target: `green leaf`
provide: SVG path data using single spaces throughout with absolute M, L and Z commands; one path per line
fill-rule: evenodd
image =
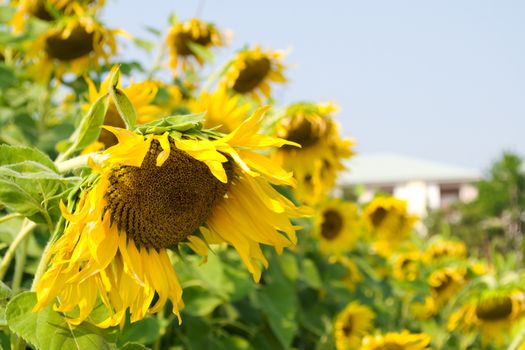
M 319 272 L 314 262 L 310 259 L 307 258 L 302 261 L 302 278 L 307 284 L 313 288 L 318 289 L 322 288 L 322 284 Z
M 128 343 L 121 348 L 123 350 L 150 350 L 150 348 L 143 345 L 139 343 Z
M 267 317 L 270 327 L 280 342 L 284 349 L 289 349 L 298 327 L 296 318 L 298 301 L 294 281 L 287 280 L 280 268 L 277 260 L 274 256 L 271 260 L 267 284 L 261 290 L 257 295 L 258 302 L 257 303 L 260 310 Z
M 202 58 L 207 61 L 213 61 L 214 57 L 212 51 L 205 47 L 199 44 L 194 42 L 188 41 L 187 44 L 192 52 L 198 57 Z
M 204 316 L 208 315 L 220 305 L 223 304 L 224 300 L 217 296 L 212 294 L 203 288 L 201 287 L 188 287 L 184 289 L 184 295 L 185 307 L 182 312 L 195 316 Z
M 11 290 L 4 282 L 0 281 L 0 305 L 1 305 L 10 297 L 12 292 Z
M 0 145 L 0 166 L 13 164 L 31 160 L 32 161 L 40 163 L 56 172 L 58 172 L 53 162 L 46 154 L 35 148 L 28 147 L 24 146 L 18 146 Z
M 136 112 L 134 106 L 124 92 L 118 88 L 118 84 L 120 75 L 118 68 L 112 70 L 110 81 L 109 92 L 113 102 L 119 113 L 126 125 L 127 129 L 132 129 L 135 125 L 137 117 L 136 116 Z
M 75 148 L 75 150 L 81 149 L 89 145 L 98 139 L 101 129 L 109 104 L 109 100 L 107 94 L 98 98 L 96 102 L 91 107 L 88 112 L 83 118 L 79 126 L 71 136 L 69 140 L 71 141 Z
M 13 70 L 8 66 L 2 63 L 0 63 L 0 88 L 6 88 L 12 85 L 17 81 L 16 76 Z
M 118 338 L 117 345 L 123 345 L 133 343 L 140 343 L 147 344 L 152 343 L 159 338 L 161 328 L 158 319 L 149 317 L 131 324 L 125 327 L 122 331 Z
M 36 294 L 32 292 L 24 292 L 14 297 L 7 306 L 6 317 L 9 328 L 15 333 L 38 349 L 52 350 L 73 349 L 111 349 L 115 347 L 104 338 L 103 331 L 95 326 L 86 322 L 83 323 L 79 326 L 73 326 L 67 323 L 61 315 L 55 311 L 51 305 L 49 305 L 37 313 L 33 313 L 32 309 L 36 302 Z

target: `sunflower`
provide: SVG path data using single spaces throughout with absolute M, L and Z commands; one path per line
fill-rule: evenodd
M 375 316 L 372 310 L 368 307 L 357 302 L 352 302 L 346 306 L 344 310 L 337 316 L 335 323 L 335 337 L 337 350 L 357 349 L 361 343 L 362 338 L 373 328 L 373 320 Z
M 315 220 L 316 226 L 315 225 L 314 235 L 319 242 L 319 246 L 321 251 L 326 254 L 340 254 L 352 249 L 356 242 L 359 236 L 359 219 L 357 206 L 354 203 L 333 199 L 327 201 L 318 208 Z
M 494 342 L 500 346 L 516 325 L 525 315 L 525 295 L 522 291 L 496 290 L 485 290 L 476 298 L 468 302 L 457 311 L 451 315 L 448 324 L 449 330 L 459 329 L 463 332 L 471 331 L 475 329 L 479 332 L 483 343 Z
M 378 253 L 385 256 L 389 256 L 396 249 L 410 236 L 417 217 L 408 213 L 406 202 L 394 197 L 388 197 L 380 196 L 373 199 L 366 207 L 363 214 L 363 218 L 365 225 L 368 229 L 374 241 L 374 247 Z
M 394 260 L 393 269 L 393 276 L 397 279 L 401 281 L 415 281 L 418 277 L 420 272 L 420 268 L 421 254 L 419 251 L 411 251 L 407 252 L 403 252 L 397 255 Z
M 251 96 L 256 102 L 260 103 L 262 96 L 269 98 L 271 94 L 270 82 L 285 83 L 286 79 L 283 74 L 285 67 L 281 61 L 284 53 L 277 51 L 270 51 L 263 52 L 261 48 L 258 46 L 253 49 L 245 49 L 237 53 L 237 54 L 229 64 L 223 80 L 222 84 L 228 88 L 239 94 Z
M 13 2 L 16 7 L 16 11 L 11 21 L 11 24 L 16 32 L 20 32 L 24 30 L 26 21 L 30 16 L 49 22 L 56 20 L 57 15 L 61 16 L 82 15 L 87 12 L 96 10 L 104 5 L 105 0 L 23 0 Z
M 441 240 L 432 241 L 425 251 L 423 256 L 423 260 L 428 264 L 433 263 L 440 261 L 444 259 L 457 258 L 461 259 L 466 258 L 466 248 L 464 243 L 459 241 Z
M 202 66 L 205 59 L 203 51 L 215 46 L 221 46 L 225 43 L 223 36 L 219 31 L 214 24 L 202 21 L 196 18 L 192 18 L 184 22 L 176 22 L 170 29 L 166 39 L 166 44 L 169 50 L 170 58 L 170 66 L 173 70 L 175 74 L 178 74 L 180 66 L 184 72 L 191 68 L 195 62 Z
M 116 53 L 116 42 L 115 35 L 121 31 L 107 29 L 92 17 L 86 16 L 71 16 L 53 24 L 50 28 L 40 35 L 35 41 L 30 43 L 27 53 L 29 58 L 33 59 L 35 63 L 31 71 L 38 81 L 48 81 L 54 69 L 56 78 L 61 77 L 64 73 L 69 72 L 79 75 L 91 68 L 98 68 L 100 59 L 107 60 Z
M 428 346 L 431 340 L 431 336 L 425 333 L 413 334 L 405 330 L 397 333 L 387 333 L 383 335 L 371 336 L 366 336 L 363 340 L 360 350 L 389 350 L 393 349 L 398 350 L 415 350 L 428 349 Z
M 434 271 L 428 276 L 427 282 L 431 289 L 432 296 L 437 306 L 440 307 L 444 305 L 465 286 L 467 279 L 466 280 L 467 270 L 463 267 L 446 267 Z
M 287 169 L 293 171 L 298 183 L 295 193 L 299 199 L 309 204 L 317 203 L 325 197 L 335 184 L 338 171 L 344 169 L 342 159 L 350 157 L 352 153 L 350 149 L 353 143 L 350 139 L 341 139 L 337 125 L 331 116 L 337 109 L 334 104 L 295 103 L 286 109 L 283 117 L 276 126 L 277 136 L 301 144 L 301 149 L 294 149 L 286 146 L 275 152 L 274 159 Z
M 346 269 L 346 272 L 342 279 L 343 284 L 351 291 L 354 291 L 357 285 L 362 282 L 364 278 L 360 270 L 356 264 L 351 259 L 344 255 L 336 256 L 330 259 L 339 263 Z
M 229 133 L 241 124 L 245 120 L 247 115 L 251 108 L 250 104 L 241 100 L 241 96 L 237 95 L 230 96 L 224 88 L 219 87 L 215 92 L 211 94 L 206 92 L 202 92 L 199 97 L 190 101 L 188 107 L 192 113 L 198 113 L 205 112 L 204 121 L 205 128 L 214 128 L 219 131 L 225 133 Z
M 255 280 L 259 282 L 262 266 L 267 267 L 268 263 L 259 244 L 272 245 L 278 253 L 297 244 L 296 231 L 300 227 L 290 224 L 290 218 L 305 216 L 307 211 L 297 208 L 270 185 L 293 185 L 293 177 L 254 150 L 283 146 L 291 142 L 257 134 L 267 108 L 261 108 L 230 134 L 217 138 L 203 130 L 199 122 L 193 129 L 164 126 L 164 134 L 147 134 L 148 126 L 138 127 L 135 132 L 107 126 L 117 137 L 119 142 L 103 152 L 98 164 L 90 163 L 98 177 L 92 185 L 87 185 L 72 213 L 62 205 L 62 213 L 68 222 L 64 234 L 53 244 L 51 264 L 36 287 L 38 301 L 33 311 L 41 310 L 45 305 L 56 301 L 55 308 L 69 316 L 75 309 L 79 313 L 68 318 L 70 323 L 77 324 L 87 319 L 100 299 L 108 314 L 97 325 L 105 327 L 123 324 L 129 309 L 131 323 L 141 319 L 147 314 L 159 311 L 169 299 L 180 322 L 180 309 L 182 305 L 182 290 L 168 255 L 168 248 L 186 244 L 206 260 L 210 244 L 229 244 L 235 248 Z

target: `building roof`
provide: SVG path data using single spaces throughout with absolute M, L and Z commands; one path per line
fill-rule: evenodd
M 456 182 L 470 182 L 478 180 L 482 177 L 480 172 L 476 170 L 442 163 L 394 154 L 370 154 L 366 155 L 356 155 L 345 162 L 347 169 L 339 175 L 338 183 L 341 185 L 370 184 L 377 184 L 388 185 L 402 182 L 413 181 L 423 181 L 453 183 Z

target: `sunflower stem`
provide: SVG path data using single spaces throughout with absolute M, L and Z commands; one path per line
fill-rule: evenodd
M 16 255 L 15 260 L 15 268 L 14 275 L 12 283 L 12 290 L 13 294 L 16 294 L 20 288 L 23 278 L 24 268 L 26 261 L 28 244 L 29 240 L 25 239 L 19 249 Z
M 18 213 L 11 213 L 13 214 L 9 214 L 2 217 L 0 217 L 0 224 L 5 222 L 14 218 L 21 217 L 22 215 Z
M 3 258 L 0 264 L 0 280 L 3 280 L 10 264 L 15 255 L 16 251 L 18 247 L 29 235 L 37 225 L 37 224 L 30 220 L 26 218 L 22 224 L 22 226 L 18 234 L 10 245 Z
M 37 267 L 33 281 L 31 287 L 31 291 L 35 291 L 38 283 L 42 276 L 46 270 L 49 261 L 51 256 L 50 251 L 54 240 L 50 239 L 46 245 L 46 246 L 42 255 L 42 257 Z
M 91 153 L 82 155 L 66 160 L 61 161 L 59 156 L 55 162 L 57 168 L 60 173 L 65 173 L 75 169 L 88 166 L 88 159 L 91 158 L 95 159 L 99 155 L 96 153 Z

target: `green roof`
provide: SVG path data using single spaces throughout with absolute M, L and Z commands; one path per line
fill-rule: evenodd
M 481 179 L 481 173 L 476 170 L 443 163 L 425 160 L 394 154 L 369 154 L 367 155 L 356 155 L 345 162 L 347 169 L 339 175 L 338 182 L 341 185 L 370 184 L 385 184 L 385 185 L 411 181 L 446 182 L 446 183 L 463 182 L 472 182 Z

